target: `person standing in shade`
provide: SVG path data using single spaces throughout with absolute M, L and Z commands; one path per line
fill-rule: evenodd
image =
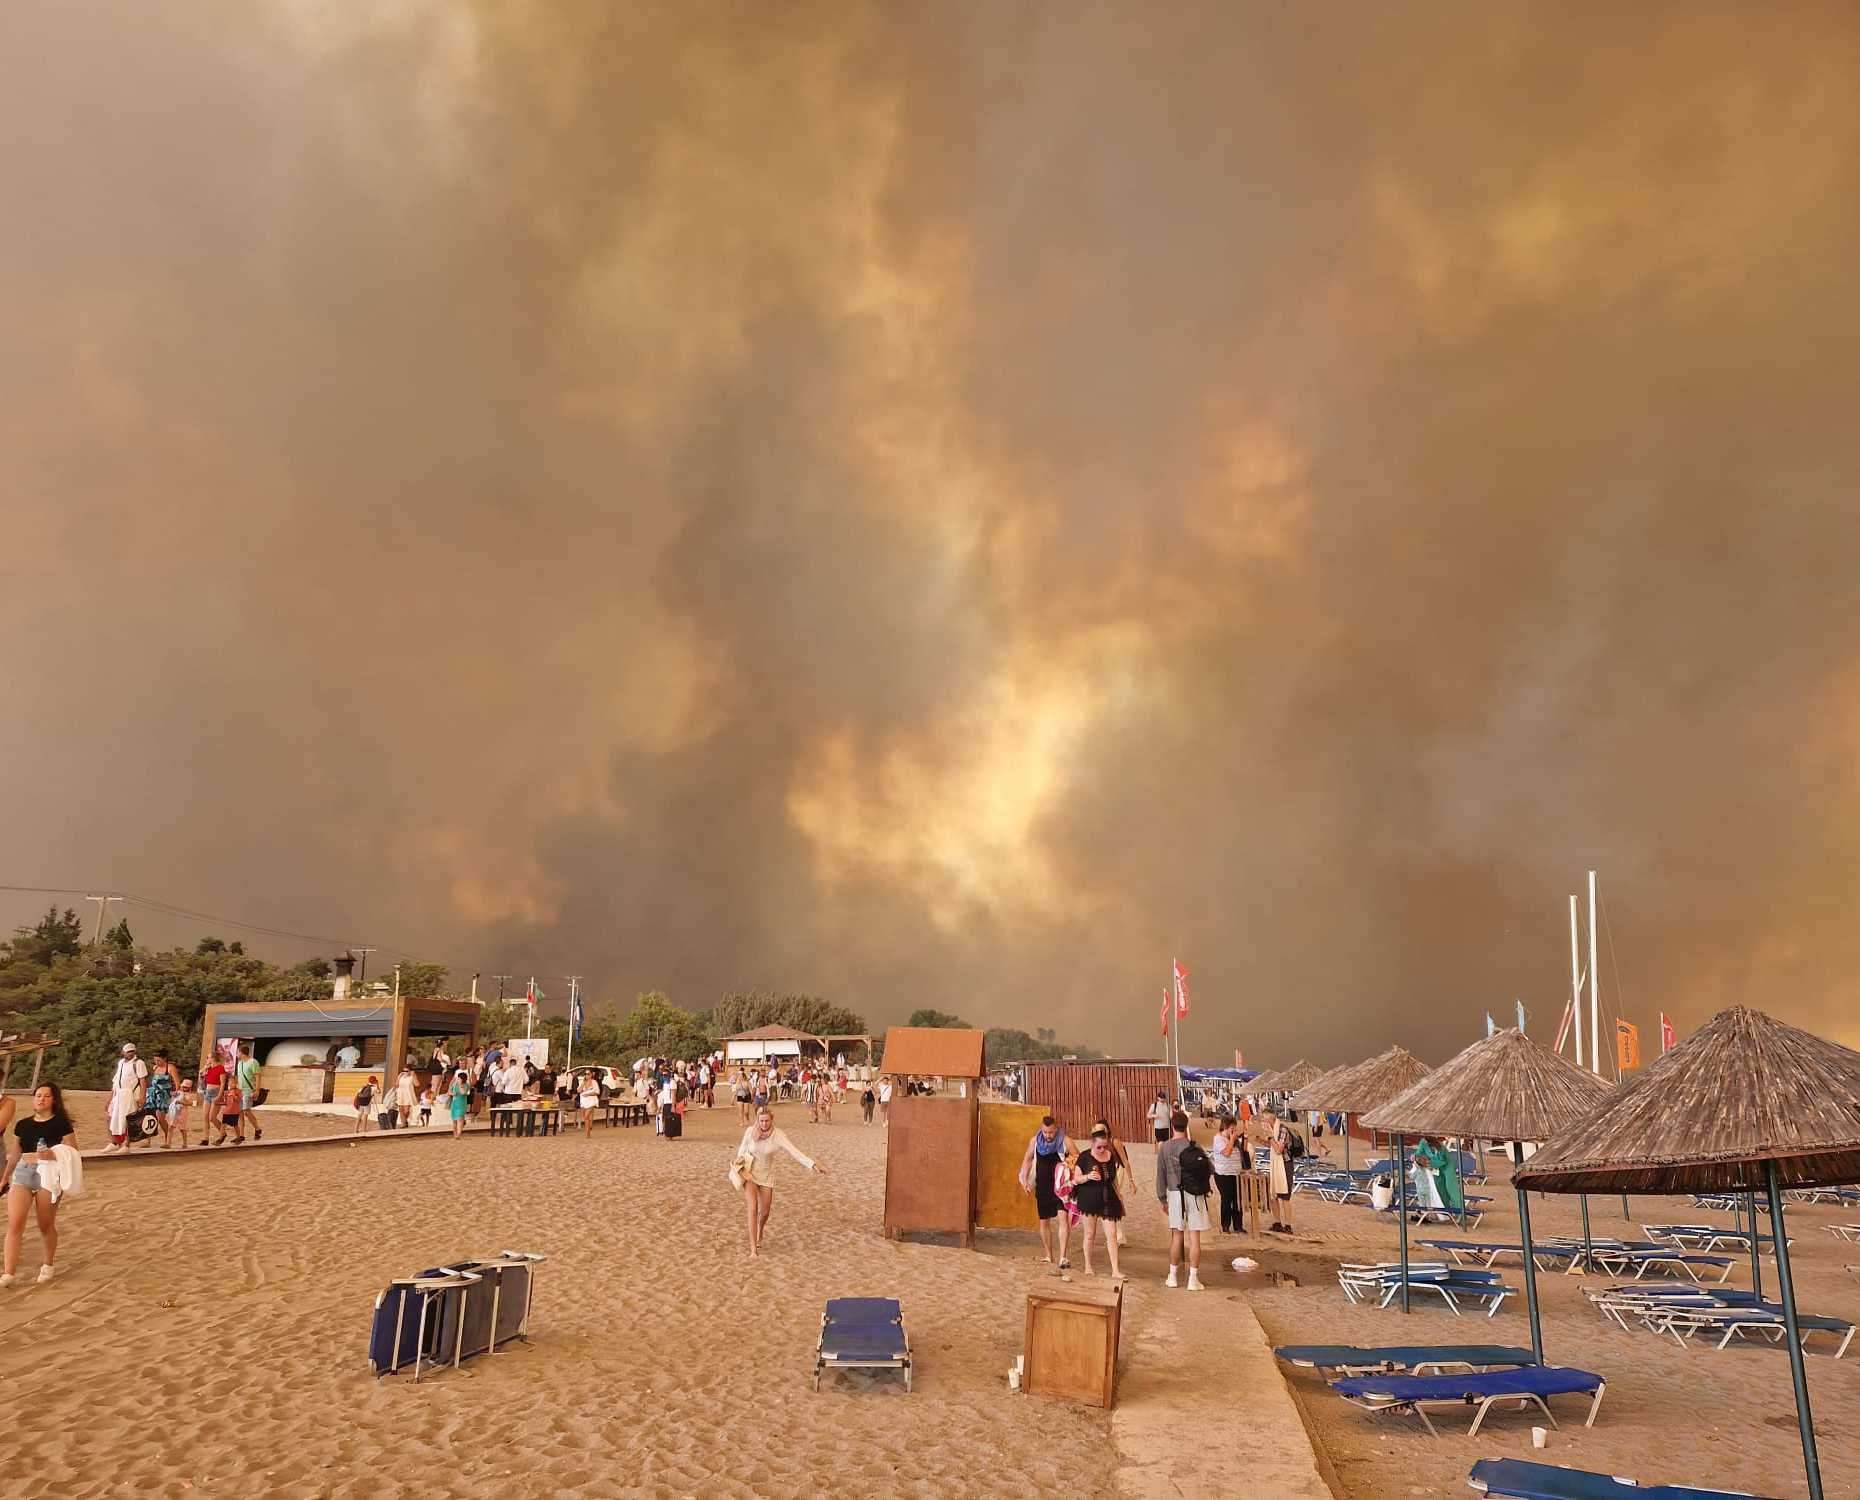
M 1172 1112 L 1164 1092 L 1159 1090 L 1147 1113 L 1152 1126 L 1154 1140 L 1159 1148 L 1168 1141 L 1170 1134 L 1170 1117 Z
M 1157 1150 L 1156 1195 L 1166 1216 L 1170 1235 L 1169 1266 L 1165 1287 L 1178 1286 L 1178 1267 L 1186 1257 L 1188 1269 L 1187 1290 L 1203 1290 L 1198 1273 L 1202 1233 L 1208 1229 L 1207 1196 L 1213 1177 L 1213 1164 L 1205 1151 L 1188 1137 L 1189 1120 L 1179 1109 L 1170 1116 L 1171 1138 Z
M 1296 1134 L 1281 1117 L 1271 1116 L 1268 1143 L 1270 1153 L 1269 1166 L 1269 1189 L 1275 1202 L 1275 1216 L 1268 1232 L 1292 1234 L 1289 1205 L 1294 1177 L 1294 1163 L 1301 1150 Z
M 266 1091 L 259 1086 L 259 1067 L 253 1055 L 251 1044 L 246 1043 L 239 1046 L 238 1061 L 235 1072 L 238 1086 L 242 1097 L 246 1121 L 250 1126 L 254 1142 L 262 1141 L 262 1132 L 257 1119 L 257 1107 L 263 1102 Z
M 1220 1116 L 1218 1129 L 1213 1139 L 1211 1154 L 1220 1201 L 1221 1229 L 1223 1233 L 1242 1233 L 1244 1228 L 1238 1195 L 1238 1184 L 1243 1173 L 1249 1169 L 1248 1155 L 1244 1132 L 1231 1115 Z
M 1019 1171 L 1019 1182 L 1022 1190 L 1034 1194 L 1043 1250 L 1042 1262 L 1050 1264 L 1055 1260 L 1055 1222 L 1057 1226 L 1057 1265 L 1060 1270 L 1069 1269 L 1070 1263 L 1067 1255 L 1070 1221 L 1057 1194 L 1056 1175 L 1066 1156 L 1067 1140 L 1052 1115 L 1046 1115 L 1030 1140 Z
M 1107 1128 L 1098 1127 L 1093 1130 L 1090 1146 L 1078 1155 L 1073 1183 L 1073 1199 L 1082 1216 L 1084 1270 L 1087 1275 L 1092 1275 L 1092 1253 L 1095 1230 L 1102 1223 L 1112 1279 L 1122 1280 L 1116 1235 L 1117 1228 L 1124 1215 L 1124 1207 L 1116 1183 L 1120 1162 Z

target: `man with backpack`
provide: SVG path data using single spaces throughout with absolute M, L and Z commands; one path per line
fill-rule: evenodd
M 1188 1136 L 1189 1117 L 1178 1108 L 1169 1116 L 1170 1138 L 1157 1149 L 1156 1190 L 1159 1203 L 1166 1213 L 1170 1235 L 1169 1269 L 1164 1286 L 1172 1288 L 1178 1286 L 1178 1268 L 1186 1254 L 1188 1269 L 1187 1290 L 1203 1290 L 1198 1271 L 1202 1233 L 1209 1229 L 1208 1196 L 1213 1186 L 1214 1168 L 1208 1153 Z

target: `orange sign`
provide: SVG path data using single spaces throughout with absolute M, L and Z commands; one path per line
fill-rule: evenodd
M 1624 1020 L 1616 1020 L 1617 1063 L 1619 1071 L 1624 1072 L 1639 1068 L 1641 1064 L 1638 1030 L 1635 1025 Z

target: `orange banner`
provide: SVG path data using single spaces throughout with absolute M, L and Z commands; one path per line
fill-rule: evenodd
M 1616 1020 L 1617 1060 L 1618 1068 L 1621 1073 L 1641 1067 L 1641 1060 L 1638 1028 L 1633 1024 L 1624 1020 Z

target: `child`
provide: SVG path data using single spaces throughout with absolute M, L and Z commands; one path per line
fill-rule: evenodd
M 424 1126 L 430 1124 L 434 1100 L 434 1091 L 430 1085 L 421 1092 L 419 1099 L 419 1123 Z
M 213 1144 L 217 1146 L 225 1143 L 230 1131 L 234 1144 L 244 1144 L 242 1112 L 243 1096 L 234 1074 L 229 1071 L 222 1086 L 219 1112 L 216 1122 L 218 1128 Z
M 201 1104 L 201 1097 L 191 1079 L 184 1079 L 169 1108 L 169 1122 L 172 1135 L 178 1135 L 180 1147 L 185 1150 L 188 1146 L 189 1122 L 194 1111 Z
M 377 1075 L 370 1075 L 366 1082 L 353 1098 L 353 1105 L 357 1116 L 355 1133 L 359 1135 L 365 1133 L 378 1088 L 379 1080 Z

